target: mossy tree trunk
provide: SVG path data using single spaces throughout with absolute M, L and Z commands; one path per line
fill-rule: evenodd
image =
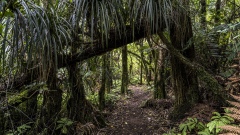
M 150 85 L 151 80 L 152 78 L 152 74 L 151 69 L 152 69 L 151 65 L 152 61 L 152 54 L 149 54 L 148 59 L 149 57 L 149 63 L 148 68 L 146 74 L 147 72 L 146 76 L 146 80 L 148 85 Z
M 106 124 L 101 114 L 96 113 L 95 109 L 92 105 L 86 98 L 83 80 L 82 78 L 83 76 L 81 73 L 81 62 L 79 63 L 75 62 L 68 66 L 69 81 L 70 87 L 70 98 L 67 103 L 67 108 L 68 116 L 71 120 L 80 122 L 83 124 L 87 123 L 88 122 L 92 122 L 96 125 L 100 126 L 101 127 L 105 126 Z M 76 46 L 73 45 L 71 49 L 72 54 L 76 53 L 78 51 L 77 50 Z M 78 39 L 76 35 L 75 36 L 75 40 L 77 41 Z
M 176 118 L 181 118 L 184 113 L 185 112 L 195 103 L 199 102 L 199 96 L 198 85 L 197 74 L 183 63 L 174 55 L 172 53 L 171 57 L 172 75 L 172 81 L 175 97 L 175 108 L 172 114 L 171 113 L 171 118 L 175 119 Z M 191 61 L 193 61 L 195 57 L 195 53 L 194 46 L 193 42 L 190 42 L 191 38 L 193 37 L 191 21 L 190 17 L 188 15 L 187 11 L 186 11 L 182 8 L 178 6 L 177 5 L 176 11 L 179 15 L 178 20 L 177 19 L 178 24 L 174 23 L 171 24 L 170 29 L 170 38 L 173 46 L 177 49 L 187 58 Z M 183 0 L 182 2 L 186 4 L 188 0 Z M 187 46 L 187 49 L 183 49 L 186 48 Z
M 99 109 L 102 110 L 105 108 L 105 94 L 106 84 L 105 86 L 106 82 L 106 62 L 107 60 L 106 55 L 103 55 L 102 58 L 102 77 L 101 81 L 102 81 L 101 87 L 98 94 L 99 96 Z
M 58 120 L 59 113 L 61 109 L 62 96 L 62 92 L 57 86 L 57 78 L 56 73 L 57 73 L 56 69 L 57 69 L 54 63 L 50 69 L 50 72 L 47 80 L 47 84 L 48 90 L 44 91 L 43 98 L 43 111 L 41 116 L 42 120 L 42 124 L 45 126 L 42 128 L 47 128 L 47 134 L 49 134 L 55 132 L 54 129 L 56 122 L 57 118 Z
M 213 93 L 213 97 L 215 102 L 218 106 L 227 106 L 227 102 L 228 98 L 226 94 L 225 95 L 225 91 L 223 88 L 213 76 L 207 72 L 205 68 L 201 65 L 195 62 L 196 61 L 191 61 L 191 60 L 186 58 L 180 51 L 176 49 L 164 34 L 163 32 L 158 33 L 158 34 L 163 42 L 168 48 L 172 55 L 177 56 L 175 57 L 179 59 L 180 63 L 181 62 L 187 66 L 191 71 L 195 71 L 198 76 L 199 80 L 205 82 L 207 88 L 208 87 L 212 89 L 208 89 Z
M 71 94 L 70 98 L 68 101 L 67 109 L 68 111 L 69 118 L 73 120 L 79 121 L 85 123 L 84 118 L 85 120 L 84 112 L 86 105 L 85 105 L 87 101 L 85 95 L 85 93 L 83 83 L 82 76 L 80 72 L 80 69 L 78 69 L 78 63 L 71 65 L 68 72 L 69 72 L 69 79 Z
M 111 89 L 111 88 L 113 85 L 113 77 L 112 79 L 113 75 L 111 67 L 111 53 L 110 52 L 105 55 L 107 55 L 106 58 L 106 90 L 109 94 Z
M 122 81 L 121 88 L 121 94 L 125 94 L 127 93 L 128 85 L 128 67 L 127 52 L 127 46 L 124 46 L 122 49 L 122 79 L 121 83 Z
M 148 38 L 147 40 L 149 45 L 151 49 L 151 57 L 153 58 L 154 64 L 154 97 L 155 99 L 159 99 L 166 98 L 165 83 L 165 79 L 164 74 L 165 70 L 164 68 L 166 51 L 162 48 L 153 45 L 151 39 Z M 151 65 L 151 60 L 150 63 Z M 149 70 L 151 70 L 150 68 Z M 153 49 L 154 48 L 156 49 Z
M 78 121 L 84 124 L 88 122 L 92 122 L 96 125 L 102 127 L 106 125 L 105 121 L 100 113 L 97 113 L 91 103 L 86 99 L 84 87 L 81 73 L 80 72 L 80 64 L 75 63 L 75 64 L 70 65 L 69 70 L 68 68 L 69 76 L 69 80 L 71 92 L 71 96 L 67 104 L 68 117 L 72 120 L 74 121 Z
M 165 72 L 164 63 L 165 65 L 164 61 L 166 53 L 165 50 L 161 49 L 160 50 L 159 52 L 155 51 L 154 64 L 155 68 L 154 73 L 154 97 L 155 99 L 159 99 L 166 98 L 165 83 L 164 70 Z
M 143 65 L 141 61 L 140 64 L 140 80 L 139 84 L 142 85 L 143 83 Z
M 140 67 L 141 65 L 140 72 L 140 84 L 143 84 L 143 80 L 144 76 L 143 75 L 144 72 L 142 71 L 145 71 L 145 76 L 146 78 L 145 78 L 147 81 L 147 77 L 149 75 L 149 71 L 148 64 L 146 62 L 144 55 L 143 45 L 143 41 L 140 41 L 139 43 L 140 47 L 139 51 L 140 49 L 140 60 L 141 58 L 140 63 L 141 63 Z M 150 85 L 148 80 L 147 82 L 148 84 L 149 85 Z
M 207 25 L 206 20 L 206 13 L 207 5 L 206 0 L 200 0 L 201 8 L 201 18 L 200 23 L 201 21 L 201 27 L 204 29 L 206 29 Z

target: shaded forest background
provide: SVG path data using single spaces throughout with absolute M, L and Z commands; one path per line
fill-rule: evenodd
M 132 85 L 147 85 L 153 94 L 153 99 L 174 99 L 174 108 L 168 118 L 174 120 L 182 119 L 185 113 L 198 103 L 210 102 L 218 109 L 227 105 L 228 93 L 238 94 L 240 85 L 239 73 L 240 67 L 239 22 L 240 0 L 129 0 L 36 0 L 1 0 L 0 5 L 0 37 L 1 41 L 0 52 L 0 134 L 71 134 L 75 133 L 74 123 L 85 124 L 91 122 L 99 128 L 107 126 L 104 114 L 105 109 L 113 106 L 119 96 L 130 95 L 131 91 L 127 86 Z

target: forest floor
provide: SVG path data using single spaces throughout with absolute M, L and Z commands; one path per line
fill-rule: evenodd
M 170 127 L 170 123 L 168 119 L 167 119 L 169 112 L 171 108 L 171 103 L 169 104 L 170 106 L 165 105 L 166 109 L 155 108 L 157 107 L 152 103 L 150 103 L 152 97 L 152 92 L 146 90 L 146 86 L 141 86 L 130 86 L 129 89 L 131 90 L 130 95 L 118 101 L 116 107 L 107 118 L 108 122 L 109 122 L 109 126 L 101 130 L 104 132 L 108 135 L 142 135 L 157 134 L 161 134 L 165 132 Z M 161 102 L 164 102 L 169 103 L 167 102 L 169 101 L 165 100 Z M 149 101 L 148 105 L 146 105 L 146 101 Z
M 115 135 L 161 135 L 167 132 L 178 125 L 182 120 L 177 122 L 173 122 L 168 119 L 168 116 L 173 108 L 173 100 L 167 99 L 156 100 L 152 99 L 153 95 L 152 96 L 152 91 L 147 90 L 146 86 L 130 86 L 131 94 L 122 98 L 117 102 L 116 106 L 109 114 L 107 118 L 108 126 L 98 131 L 98 134 Z M 214 109 L 208 105 L 204 104 L 200 104 L 195 107 L 186 114 L 186 117 L 190 116 L 192 117 L 196 117 L 205 121 L 210 120 L 211 114 Z

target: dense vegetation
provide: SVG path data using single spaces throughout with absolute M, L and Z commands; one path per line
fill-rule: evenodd
M 215 108 L 221 111 L 221 107 L 226 106 L 229 97 L 227 93 L 238 94 L 240 86 L 239 72 L 240 68 L 239 22 L 240 0 L 234 0 L 115 0 L 1 0 L 0 5 L 0 49 L 0 134 L 74 134 L 76 130 L 76 123 L 86 124 L 91 123 L 100 128 L 104 127 L 108 124 L 103 113 L 105 108 L 114 105 L 119 96 L 130 95 L 129 85 L 147 85 L 153 89 L 153 99 L 174 99 L 174 108 L 169 116 L 172 121 L 184 118 L 184 114 L 198 103 L 209 102 L 213 103 Z M 196 119 L 189 118 L 189 122 L 198 123 Z M 187 126 L 183 124 L 182 128 L 187 132 Z M 220 118 L 219 113 L 215 113 Z

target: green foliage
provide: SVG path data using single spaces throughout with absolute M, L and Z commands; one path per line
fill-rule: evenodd
M 231 76 L 235 73 L 235 70 L 233 69 L 229 69 L 224 72 L 220 73 L 220 75 L 227 78 Z
M 108 105 L 114 105 L 120 98 L 120 96 L 113 93 L 106 93 L 105 96 L 105 103 Z M 93 104 L 97 106 L 98 105 L 99 105 L 98 97 L 99 99 L 98 93 L 93 93 L 95 94 L 91 94 L 87 95 L 87 99 Z
M 118 95 L 113 94 L 109 93 L 111 94 L 106 94 L 106 95 L 105 99 L 107 104 L 116 104 L 116 103 L 120 98 L 120 96 Z
M 87 95 L 86 99 L 87 97 L 87 101 L 88 99 L 92 104 L 97 105 L 98 105 L 98 93 L 95 93 Z
M 213 112 L 214 116 L 210 119 L 213 121 L 210 121 L 207 125 L 208 128 L 210 132 L 216 134 L 220 132 L 222 130 L 218 127 L 228 124 L 230 124 L 233 120 L 232 118 L 226 115 L 222 116 L 221 115 L 221 114 L 217 112 Z
M 67 128 L 73 124 L 73 121 L 67 118 L 62 118 L 56 122 L 58 123 L 56 130 L 61 129 L 61 133 L 66 134 L 68 133 L 68 129 Z
M 187 120 L 179 125 L 179 130 L 181 133 L 181 135 L 185 135 L 194 133 L 200 135 L 217 135 L 221 130 L 220 126 L 226 125 L 229 124 L 235 120 L 226 115 L 223 115 L 223 117 L 220 113 L 216 112 L 213 112 L 213 115 L 210 122 L 206 124 L 204 124 L 201 122 L 200 122 L 195 118 L 187 118 Z M 165 133 L 165 135 L 177 135 L 180 134 L 175 131 L 176 130 L 171 130 L 169 133 Z
M 229 124 L 234 121 L 233 120 L 231 117 L 230 117 L 226 115 L 223 115 L 223 116 L 219 113 L 217 112 L 213 112 L 213 115 L 210 122 L 206 124 L 206 128 L 203 130 L 197 133 L 200 135 L 215 135 L 219 133 L 221 131 L 220 126 L 227 125 L 225 124 Z
M 17 129 L 15 131 L 11 130 L 6 134 L 8 135 L 25 135 L 31 128 L 30 124 L 32 124 L 32 122 L 28 122 L 30 123 L 27 123 L 17 127 Z
M 179 130 L 182 131 L 182 135 L 187 135 L 187 133 L 190 133 L 195 130 L 201 130 L 205 128 L 205 125 L 201 122 L 200 122 L 195 118 L 188 118 L 186 119 L 188 120 L 183 123 L 179 125 Z

